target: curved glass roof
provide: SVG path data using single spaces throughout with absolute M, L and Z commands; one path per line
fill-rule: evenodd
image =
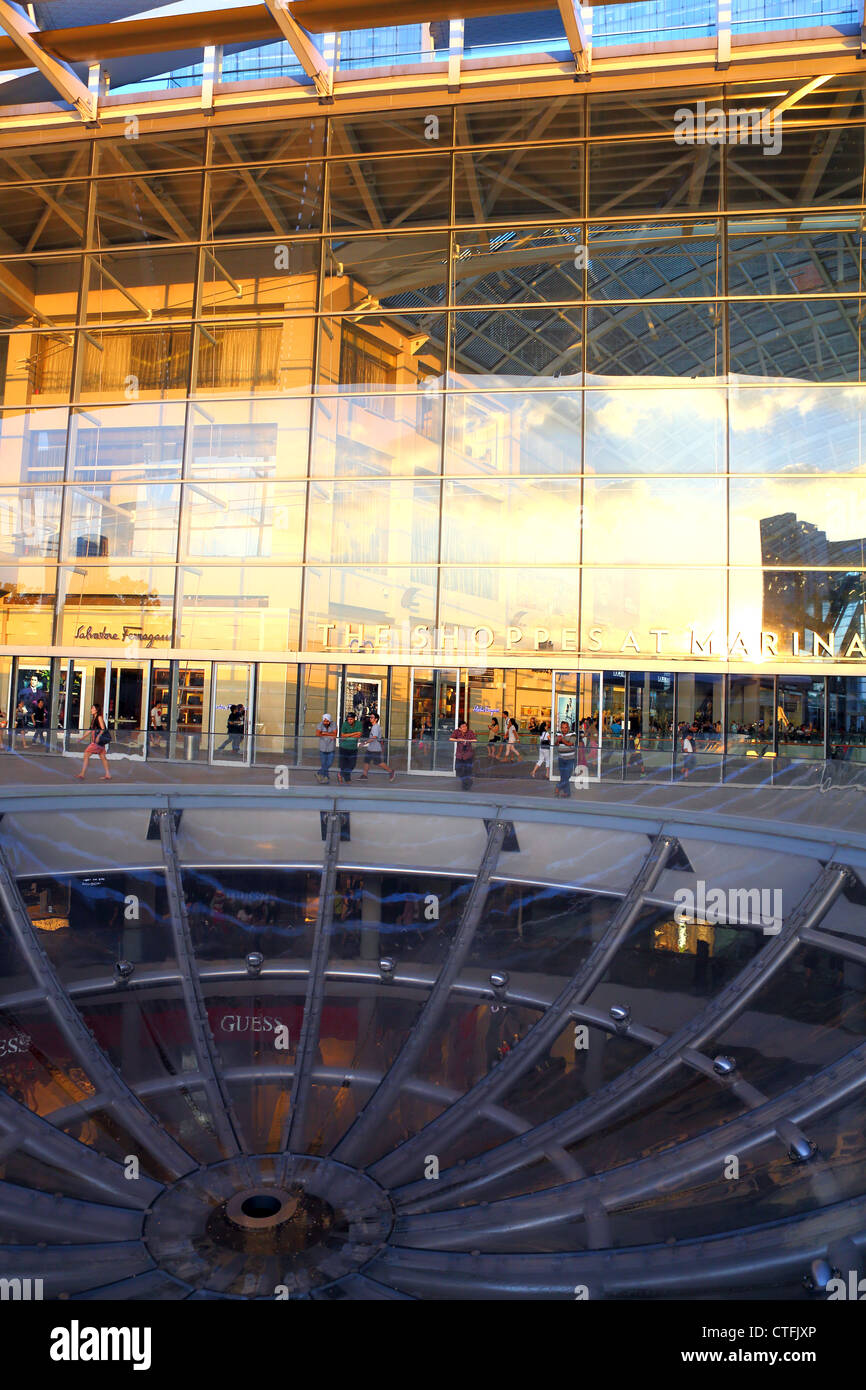
M 354 808 L 348 817 L 310 807 L 198 809 L 181 796 L 176 810 L 17 809 L 0 826 L 0 1081 L 0 1207 L 6 1276 L 43 1278 L 46 1298 L 571 1298 L 582 1281 L 593 1298 L 802 1296 L 814 1253 L 862 1230 L 866 1021 L 862 988 L 866 897 L 859 844 L 826 849 L 781 838 L 776 855 L 748 831 L 694 826 L 691 834 L 587 824 L 549 827 L 537 819 L 487 822 L 435 808 L 465 846 L 460 870 L 427 815 Z M 547 833 L 558 837 L 559 882 L 526 881 Z M 776 884 L 777 901 L 737 895 L 751 881 Z M 738 1154 L 741 1184 L 723 1178 L 722 1158 Z M 388 863 L 392 844 L 403 845 L 403 864 Z

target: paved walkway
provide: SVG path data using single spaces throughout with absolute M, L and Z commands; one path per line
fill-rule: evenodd
M 691 780 L 674 784 L 648 780 L 591 782 L 584 788 L 574 788 L 571 800 L 555 799 L 553 783 L 529 778 L 529 762 L 510 768 L 481 766 L 468 796 L 507 803 L 515 808 L 541 806 L 575 810 L 593 806 L 625 812 L 636 809 L 699 819 L 708 815 L 752 821 L 771 830 L 785 825 L 845 831 L 866 839 L 866 786 L 744 786 Z M 56 796 L 58 791 L 90 799 L 126 791 L 142 794 L 148 792 L 246 790 L 259 793 L 276 789 L 282 794 L 324 792 L 312 768 L 288 768 L 288 787 L 276 787 L 274 767 L 260 764 L 250 767 L 189 761 L 138 761 L 111 756 L 112 783 L 101 783 L 101 765 L 92 758 L 86 784 L 74 780 L 81 767 L 81 758 L 28 750 L 0 753 L 0 806 L 11 798 Z M 393 783 L 374 770 L 365 784 L 355 776 L 349 786 L 339 786 L 332 768 L 330 790 L 333 795 L 372 796 L 380 803 L 392 794 L 404 804 L 408 795 L 423 800 L 453 799 L 460 786 L 454 777 L 399 773 Z

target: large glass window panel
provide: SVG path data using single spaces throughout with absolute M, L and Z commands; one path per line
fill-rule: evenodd
M 647 101 L 644 91 L 619 91 L 594 93 L 588 97 L 589 132 L 593 137 L 641 134 L 672 134 L 677 124 L 676 113 L 687 103 L 682 88 L 653 90 L 651 101 Z M 716 87 L 689 88 L 688 105 L 702 99 L 710 106 L 719 100 L 720 88 Z M 616 29 L 624 27 L 621 19 Z M 620 11 L 624 18 L 627 12 Z
M 757 377 L 788 378 L 822 381 L 862 380 L 864 345 L 866 341 L 862 311 L 863 301 L 798 298 L 794 300 L 764 300 L 752 303 L 731 303 L 730 308 L 730 372 Z
M 204 164 L 205 138 L 202 130 L 151 132 L 139 130 L 135 140 L 125 137 L 96 140 L 94 171 L 103 175 L 128 173 L 141 167 L 153 170 L 183 170 Z
M 456 154 L 455 159 L 455 217 L 458 222 L 496 222 L 521 218 L 534 219 L 555 217 L 568 219 L 582 216 L 584 148 L 580 145 L 523 146 L 506 152 L 500 150 L 483 150 Z
M 866 676 L 839 676 L 831 675 L 828 680 L 827 709 L 828 742 L 832 756 L 859 761 L 863 759 L 866 748 Z
M 439 529 L 439 483 L 435 482 L 372 480 L 330 483 L 316 482 L 310 484 L 307 560 L 313 564 L 333 562 L 363 565 L 390 564 L 432 564 L 438 559 Z
M 756 479 L 732 480 L 730 484 L 730 563 L 750 565 L 811 565 L 824 567 L 841 566 L 866 568 L 866 489 L 855 479 Z
M 806 655 L 820 658 L 853 656 L 863 658 L 857 643 L 866 644 L 866 572 L 859 570 L 761 570 L 744 568 L 730 570 L 731 629 L 753 632 L 753 648 L 762 630 L 775 640 L 775 648 L 765 639 L 766 654 L 775 650 L 780 658 Z
M 609 300 L 644 298 L 651 296 L 712 297 L 723 292 L 720 226 L 714 219 L 700 222 L 667 223 L 657 222 L 605 226 L 591 225 L 588 230 L 588 293 L 591 298 Z
M 256 675 L 256 695 L 255 758 L 257 762 L 283 762 L 288 754 L 290 762 L 294 760 L 297 734 L 299 670 L 297 665 L 282 663 L 259 663 Z
M 686 778 L 706 777 L 713 781 L 720 775 L 724 748 L 724 715 L 725 681 L 721 674 L 684 673 L 677 676 L 677 745 L 675 753 L 680 775 Z M 691 729 L 692 754 L 683 753 L 683 736 Z
M 589 564 L 653 565 L 661 560 L 687 564 L 724 564 L 726 557 L 725 514 L 725 483 L 709 479 L 650 479 L 615 478 L 600 480 L 587 479 L 584 486 L 583 541 L 583 561 Z
M 202 315 L 248 314 L 252 310 L 269 314 L 314 311 L 316 307 L 320 247 L 318 241 L 291 240 L 205 246 L 203 253 Z
M 700 389 L 665 383 L 653 388 L 634 388 L 623 381 L 623 388 L 587 391 L 585 397 L 586 424 L 585 467 L 587 473 L 719 474 L 726 471 L 725 435 L 726 429 L 726 394 L 724 389 Z
M 183 555 L 192 559 L 265 558 L 295 564 L 302 560 L 303 554 L 306 488 L 304 483 L 274 481 L 225 483 L 220 481 L 187 482 L 184 487 L 185 511 L 181 543 Z
M 285 319 L 237 324 L 215 323 L 198 327 L 198 358 L 196 388 L 198 392 L 229 391 L 239 393 L 282 392 L 308 389 L 312 380 L 312 364 L 315 319 L 308 317 L 293 317 Z
M 447 481 L 443 487 L 443 563 L 489 565 L 576 564 L 580 561 L 581 501 L 579 480 L 561 481 L 514 479 L 480 480 Z
M 227 401 L 195 401 L 190 408 L 189 477 L 218 479 L 241 479 L 288 478 L 306 476 L 310 406 L 308 399 L 270 399 Z
M 732 208 L 756 208 L 801 207 L 817 204 L 846 205 L 861 203 L 863 199 L 863 174 L 866 157 L 863 126 L 800 130 L 777 123 L 781 146 L 774 157 L 766 157 L 764 145 L 757 143 L 731 145 L 728 150 L 727 169 L 728 202 Z
M 248 565 L 242 566 L 184 565 L 180 567 L 178 588 L 179 628 L 180 645 L 200 651 L 252 651 L 275 652 L 297 649 L 301 575 L 300 568 Z
M 439 474 L 440 467 L 443 397 L 435 392 L 421 392 L 414 395 L 386 395 L 375 393 L 365 396 L 320 400 L 314 407 L 315 428 L 311 470 L 314 476 L 353 476 L 360 477 L 398 475 L 418 476 Z
M 725 575 L 717 569 L 627 568 L 615 569 L 585 568 L 583 574 L 581 651 L 632 657 L 672 653 L 699 655 L 719 654 L 725 652 Z
M 196 255 L 192 250 L 160 251 L 149 249 L 114 254 L 103 252 L 87 257 L 88 279 L 86 310 L 88 320 L 105 324 L 191 317 L 194 299 Z
M 128 479 L 171 479 L 180 477 L 182 464 L 185 410 L 183 404 L 164 404 L 150 402 L 73 412 L 71 423 L 70 478 L 75 482 L 99 484 L 118 483 Z
M 0 566 L 0 646 L 48 646 L 52 643 L 53 613 L 57 580 L 57 573 L 55 565 L 22 564 L 8 564 Z
M 28 484 L 57 482 L 62 480 L 65 460 L 67 413 L 65 409 L 4 411 L 0 415 L 0 483 Z
M 20 184 L 22 180 L 34 179 L 42 183 L 58 181 L 62 184 L 69 177 L 87 175 L 90 155 L 90 140 L 62 141 L 54 145 L 40 142 L 37 146 L 31 137 L 24 144 L 5 147 L 0 154 L 0 183 L 11 183 Z M 51 190 L 56 195 L 58 190 L 53 186 Z
M 479 390 L 471 393 L 457 393 L 446 397 L 446 474 L 486 475 L 579 473 L 581 469 L 581 441 L 583 394 L 578 390 L 572 392 L 552 391 L 497 393 Z
M 125 958 L 137 964 L 171 961 L 175 959 L 163 872 L 141 869 L 128 871 L 21 880 L 21 892 L 40 941 L 58 975 L 66 983 L 100 974 L 112 975 L 115 961 Z M 130 893 L 137 899 L 137 915 L 129 918 L 126 910 Z
M 4 561 L 16 559 L 57 559 L 58 545 L 60 510 L 60 490 L 56 488 L 26 488 L 13 489 L 0 488 L 0 555 Z
M 18 332 L 10 334 L 0 334 L 0 403 L 7 407 L 17 407 L 32 404 L 42 406 L 69 401 L 71 389 L 74 334 L 60 330 L 44 329 L 37 332 Z
M 520 141 L 549 141 L 576 138 L 584 134 L 584 99 L 581 93 L 568 96 L 559 96 L 540 103 L 535 98 L 525 98 L 503 102 L 473 104 L 457 107 L 456 141 L 458 145 L 474 144 L 514 143 Z
M 670 140 L 648 140 L 595 144 L 589 145 L 589 216 L 600 217 L 611 214 L 653 216 L 663 213 L 678 212 L 684 215 L 716 210 L 720 202 L 720 149 L 707 145 L 679 145 Z
M 776 717 L 779 755 L 794 759 L 823 759 L 824 727 L 824 677 L 779 675 Z
M 494 228 L 462 231 L 454 265 L 455 301 L 461 304 L 483 304 L 502 305 L 525 302 L 568 302 L 583 299 L 585 229 L 580 224 L 553 228 Z
M 433 151 L 451 145 L 452 129 L 452 108 L 444 106 L 411 110 L 399 110 L 334 117 L 330 121 L 330 154 L 339 156 L 377 154 L 386 151 L 426 150 Z
M 55 326 L 64 330 L 75 324 L 81 275 L 81 257 L 39 259 L 35 257 L 24 260 L 0 262 L 0 329 L 11 330 L 33 326 Z
M 102 563 L 82 558 L 77 565 L 62 568 L 60 572 L 58 603 L 61 614 L 60 644 L 80 646 L 92 643 L 104 648 L 144 647 L 157 653 L 171 644 L 174 573 L 173 568 L 128 563 Z
M 124 480 L 115 483 L 105 482 L 67 485 L 67 508 L 63 555 L 66 559 L 126 557 L 174 562 L 177 552 L 177 533 L 179 509 L 179 486 L 168 482 L 147 483 Z
M 722 375 L 724 368 L 723 341 L 723 312 L 720 304 L 654 303 L 604 308 L 590 308 L 587 312 L 586 368 L 588 373 L 613 376 L 714 377 Z
M 93 326 L 84 336 L 82 343 L 83 363 L 80 390 L 81 400 L 97 401 L 119 399 L 136 400 L 140 397 L 158 399 L 184 397 L 187 393 L 189 373 L 190 328 L 178 327 L 105 330 Z
M 730 467 L 732 473 L 835 473 L 842 474 L 866 472 L 866 388 L 851 387 L 831 389 L 809 384 L 784 386 L 768 384 L 760 387 L 734 385 L 730 392 Z
M 282 239 L 301 233 L 319 230 L 322 219 L 323 164 L 316 162 L 263 167 L 223 168 L 213 171 L 210 176 L 210 199 L 206 215 L 206 237 L 214 239 L 242 236 L 275 236 Z
M 447 318 L 432 311 L 414 311 L 408 321 L 406 315 L 373 315 L 360 317 L 324 318 L 320 321 L 318 378 L 319 388 L 369 394 L 413 390 L 435 389 L 443 384 L 446 359 Z
M 775 682 L 773 676 L 746 674 L 732 674 L 729 679 L 727 710 L 727 752 L 729 761 L 762 756 L 762 750 L 772 748 L 775 723 Z
M 306 571 L 302 646 L 305 651 L 329 650 L 358 653 L 367 642 L 366 650 L 386 654 L 388 645 L 399 651 L 430 650 L 436 618 L 436 570 L 432 567 L 363 567 L 346 565 L 339 567 L 308 567 Z
M 95 242 L 100 247 L 167 242 L 193 242 L 198 240 L 200 228 L 202 189 L 202 175 L 197 172 L 178 174 L 154 173 L 144 166 L 135 177 L 100 179 L 94 182 Z
M 367 309 L 381 304 L 383 308 L 397 310 L 442 307 L 448 300 L 449 240 L 447 234 L 434 232 L 427 234 L 382 235 L 370 237 L 332 238 L 325 243 L 323 309 L 330 313 L 347 313 L 356 308 Z
M 579 308 L 558 309 L 540 305 L 536 307 L 497 311 L 482 310 L 459 312 L 452 315 L 453 385 L 458 386 L 474 386 L 473 378 L 478 375 L 512 378 L 515 386 L 526 385 L 526 378 L 571 378 L 580 373 L 583 363 L 583 311 Z
M 84 241 L 88 188 L 86 182 L 71 182 L 48 186 L 19 184 L 3 190 L 3 225 L 2 248 L 6 255 L 79 248 Z M 82 149 L 78 172 L 86 172 L 87 154 Z
M 475 661 L 487 654 L 506 654 L 514 656 L 528 650 L 534 657 L 540 651 L 576 648 L 578 618 L 579 570 L 563 568 L 493 568 L 468 565 L 462 568 L 443 568 L 441 572 L 440 628 L 458 628 L 458 654 L 465 653 Z
M 214 129 L 213 164 L 237 164 L 281 159 L 292 160 L 315 159 L 324 153 L 326 123 L 324 119 L 306 119 L 301 120 L 255 123 L 243 123 L 236 126 L 226 126 Z
M 332 160 L 329 166 L 329 230 L 393 230 L 415 226 L 448 224 L 451 211 L 451 161 L 449 155 L 415 155 L 403 157 Z
M 838 294 L 861 291 L 864 280 L 864 234 L 860 213 L 840 213 L 831 215 L 814 213 L 800 217 L 730 218 L 728 225 L 728 285 L 730 293 L 736 295 L 799 295 L 832 291 Z

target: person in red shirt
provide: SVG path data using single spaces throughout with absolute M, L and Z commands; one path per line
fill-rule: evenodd
M 464 718 L 451 736 L 451 741 L 456 743 L 455 766 L 455 773 L 464 791 L 470 790 L 472 785 L 476 734 L 468 726 L 467 722 Z

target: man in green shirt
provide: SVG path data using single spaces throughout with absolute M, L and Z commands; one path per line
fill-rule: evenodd
M 342 784 L 351 782 L 351 776 L 356 764 L 358 752 L 359 741 L 361 737 L 362 731 L 353 711 L 349 710 L 346 715 L 340 729 L 338 781 Z

